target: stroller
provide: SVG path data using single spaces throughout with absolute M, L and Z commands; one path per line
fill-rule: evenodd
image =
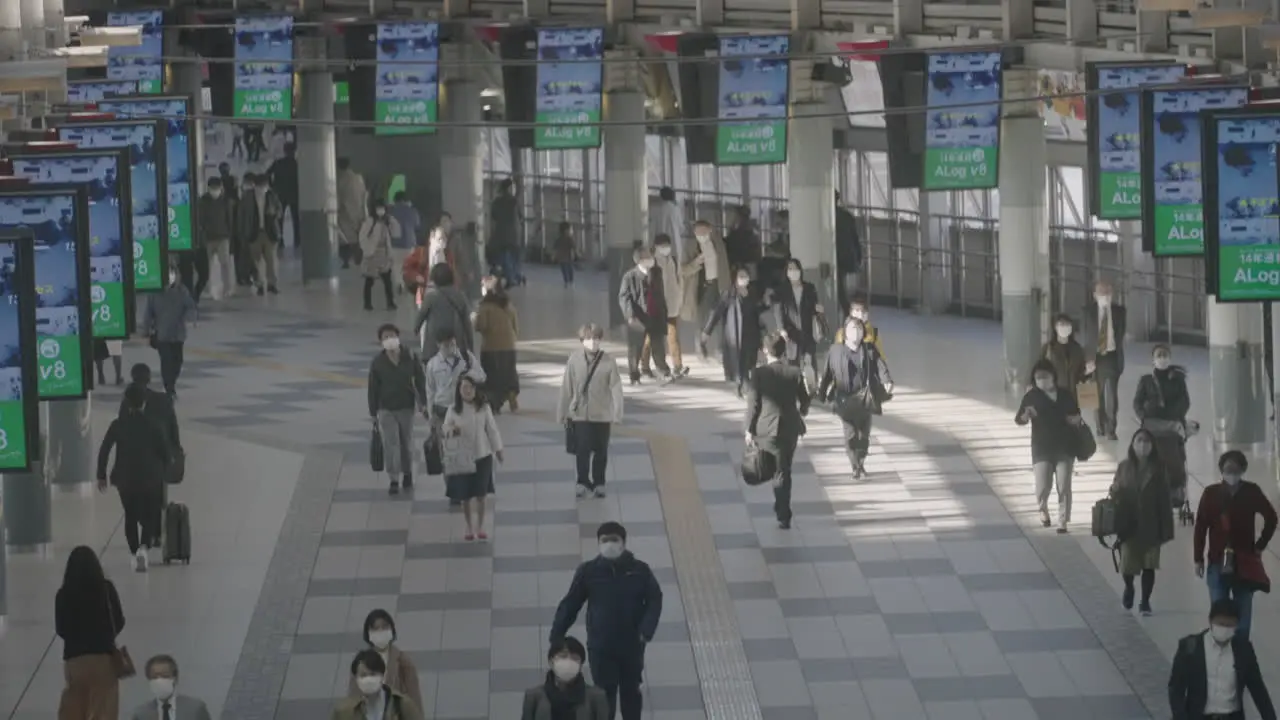
M 1177 511 L 1179 523 L 1184 526 L 1194 524 L 1194 513 L 1191 508 L 1187 492 L 1186 450 L 1184 445 L 1188 439 L 1198 433 L 1200 428 L 1199 423 L 1195 421 L 1180 422 L 1169 420 L 1146 419 L 1141 422 L 1142 427 L 1151 433 L 1155 440 L 1157 452 L 1165 465 L 1166 475 L 1169 479 L 1172 508 Z

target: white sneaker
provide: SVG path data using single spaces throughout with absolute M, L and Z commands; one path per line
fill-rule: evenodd
M 1041 510 L 1039 514 L 1040 516 L 1040 521 L 1043 527 L 1050 527 L 1052 523 L 1050 516 L 1047 510 Z
M 596 486 L 593 491 L 594 498 L 602 498 L 606 497 L 606 493 L 605 488 L 601 486 Z
M 588 488 L 586 486 L 580 485 L 576 485 L 575 494 L 576 498 L 582 498 L 586 496 L 588 492 Z
M 136 572 L 147 572 L 149 564 L 149 560 L 146 547 L 140 547 L 135 555 L 134 567 Z

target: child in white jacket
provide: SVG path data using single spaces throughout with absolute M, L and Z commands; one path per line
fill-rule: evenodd
M 450 475 L 446 460 L 446 485 L 450 500 L 461 501 L 466 525 L 465 541 L 488 539 L 485 529 L 486 497 L 493 489 L 494 459 L 503 462 L 503 445 L 494 415 L 477 387 L 476 381 L 468 374 L 458 378 L 455 402 L 447 410 L 442 427 L 448 453 L 448 443 L 457 441 L 462 444 L 462 453 L 475 459 L 474 472 Z

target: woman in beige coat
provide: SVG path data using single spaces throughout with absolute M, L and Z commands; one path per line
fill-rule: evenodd
M 396 308 L 394 301 L 392 281 L 392 238 L 398 237 L 400 230 L 399 224 L 388 212 L 384 202 L 378 200 L 374 206 L 374 214 L 363 221 L 359 231 L 359 241 L 363 256 L 361 266 L 365 281 L 363 295 L 365 310 L 372 311 L 372 289 L 376 279 L 381 278 L 383 284 L 387 309 L 392 310 Z
M 686 248 L 687 256 L 682 263 L 683 285 L 683 300 L 680 307 L 681 320 L 694 323 L 701 329 L 717 301 L 732 289 L 734 281 L 723 240 L 708 222 L 700 220 L 693 225 L 696 242 Z
M 394 644 L 397 634 L 394 621 L 389 612 L 383 609 L 375 609 L 368 614 L 364 623 L 363 635 L 368 647 L 376 652 L 383 658 L 386 668 L 382 682 L 393 691 L 412 700 L 421 708 L 422 700 L 419 677 L 412 659 L 405 653 L 399 650 Z M 361 694 L 353 673 L 349 685 L 349 694 L 353 699 Z
M 385 677 L 388 670 L 386 663 L 378 652 L 371 650 L 363 650 L 356 655 L 351 665 L 352 680 L 357 688 L 357 694 L 340 702 L 331 715 L 331 720 L 367 720 L 370 716 L 385 720 L 424 720 L 424 715 L 419 705 L 410 698 L 396 691 L 386 684 Z

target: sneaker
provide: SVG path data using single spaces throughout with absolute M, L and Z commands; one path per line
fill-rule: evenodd
M 388 493 L 391 495 L 398 495 L 400 491 L 400 482 L 394 480 L 390 482 Z
M 675 381 L 677 377 L 670 373 L 668 373 L 663 375 L 660 381 L 663 385 L 669 384 Z
M 264 295 L 265 294 L 265 290 L 263 286 L 259 285 L 256 289 L 256 294 L 260 297 Z
M 1046 528 L 1050 527 L 1052 523 L 1050 516 L 1047 510 L 1041 510 L 1039 514 L 1040 518 L 1041 525 Z
M 690 368 L 687 366 L 683 366 L 676 369 L 676 376 L 681 378 L 686 377 L 690 374 Z
M 413 488 L 414 484 L 412 475 L 406 474 L 402 480 L 402 485 L 405 490 L 409 490 Z
M 656 377 L 654 372 L 650 367 L 649 369 L 645 369 L 641 371 L 641 375 L 648 378 L 652 379 Z
M 791 529 L 792 524 L 790 519 L 785 520 L 778 520 L 778 526 L 780 529 L 787 530 Z
M 147 553 L 147 549 L 144 547 L 140 547 L 135 554 L 134 563 L 134 568 L 136 572 L 144 573 L 148 571 L 149 559 Z
M 590 490 L 588 487 L 580 484 L 576 486 L 575 493 L 576 498 L 582 498 L 586 496 Z
M 604 498 L 607 494 L 605 488 L 602 486 L 596 486 L 592 491 L 595 498 Z
M 269 285 L 267 288 L 267 292 L 273 295 L 279 294 L 278 288 L 274 285 Z
M 1064 535 L 1068 534 L 1068 528 L 1064 525 L 1056 528 L 1056 533 L 1060 535 Z
M 1150 605 L 1146 603 L 1140 604 L 1139 610 L 1140 614 L 1145 617 L 1149 617 L 1153 615 L 1152 609 Z

